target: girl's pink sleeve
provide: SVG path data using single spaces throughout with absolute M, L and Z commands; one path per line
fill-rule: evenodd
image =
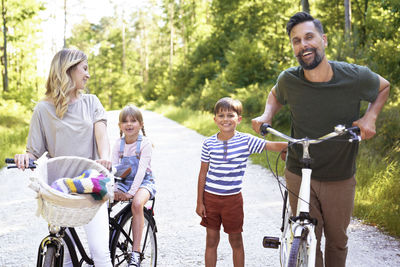
M 141 152 L 138 169 L 136 174 L 132 185 L 128 193 L 134 196 L 137 191 L 142 183 L 143 180 L 145 176 L 147 170 L 151 170 L 151 165 L 152 149 L 152 145 L 148 139 L 147 138 L 143 138 L 143 140 L 141 144 Z

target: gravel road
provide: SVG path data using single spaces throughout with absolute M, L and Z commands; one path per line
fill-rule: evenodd
M 186 267 L 203 266 L 203 259 L 205 243 L 205 229 L 199 225 L 200 219 L 195 212 L 197 179 L 200 163 L 201 144 L 205 137 L 155 113 L 144 111 L 144 118 L 146 133 L 154 142 L 154 153 L 152 162 L 158 190 L 156 198 L 155 214 L 158 227 L 157 239 L 158 239 L 159 266 L 182 266 Z M 2 169 L 0 173 L 0 267 L 18 266 L 35 266 L 36 255 L 39 242 L 47 233 L 47 225 L 43 219 L 35 216 L 36 204 L 34 192 L 27 187 L 28 183 L 29 171 L 8 170 Z M 244 238 L 246 257 L 246 266 L 279 266 L 279 255 L 278 250 L 262 248 L 263 235 L 278 236 L 280 227 L 281 199 L 277 184 L 269 171 L 259 166 L 249 163 L 245 175 L 243 192 L 245 209 Z M 373 227 L 365 225 L 353 219 L 349 229 L 349 243 L 348 266 L 400 266 L 400 241 L 384 234 Z M 226 234 L 222 233 L 218 253 L 218 266 L 232 266 L 231 253 Z M 111 145 L 118 136 L 117 121 L 118 111 L 110 111 L 109 116 L 109 132 Z

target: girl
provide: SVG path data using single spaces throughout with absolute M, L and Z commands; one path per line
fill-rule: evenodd
M 120 176 L 127 176 L 123 181 L 116 184 L 117 191 L 113 194 L 116 201 L 126 201 L 132 199 L 132 204 L 131 208 L 133 217 L 132 223 L 133 235 L 133 243 L 132 252 L 130 257 L 129 266 L 140 267 L 140 244 L 142 236 L 142 232 L 144 225 L 144 219 L 143 208 L 145 204 L 150 198 L 154 198 L 156 191 L 151 169 L 152 145 L 145 134 L 142 114 L 138 108 L 132 105 L 128 105 L 120 111 L 119 119 L 120 137 L 115 144 L 112 153 L 112 164 L 117 168 L 117 173 L 124 173 Z M 143 135 L 139 134 L 141 130 Z
M 92 159 L 97 161 L 108 169 L 111 167 L 110 154 L 110 149 L 106 125 L 107 120 L 104 108 L 96 96 L 82 93 L 86 83 L 89 77 L 87 57 L 82 51 L 70 49 L 63 49 L 56 54 L 51 63 L 49 75 L 46 84 L 45 98 L 36 105 L 31 119 L 27 145 L 25 154 L 18 154 L 14 157 L 16 164 L 21 170 L 29 167 L 29 159 L 37 159 L 47 151 L 50 157 L 67 156 L 78 156 Z M 93 219 L 84 227 L 87 236 L 89 248 L 96 267 L 112 267 L 108 243 L 109 239 L 108 216 L 106 202 L 99 210 Z M 67 248 L 64 257 L 64 266 L 72 266 Z

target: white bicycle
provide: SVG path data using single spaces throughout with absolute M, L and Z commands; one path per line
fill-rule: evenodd
M 259 128 L 262 135 L 270 133 L 289 141 L 291 145 L 300 143 L 303 147 L 303 156 L 302 161 L 303 165 L 302 172 L 302 179 L 298 196 L 297 211 L 293 217 L 288 200 L 288 190 L 286 189 L 283 195 L 283 205 L 281 234 L 281 238 L 265 236 L 263 240 L 263 246 L 267 248 L 280 248 L 280 262 L 282 267 L 315 267 L 317 239 L 314 230 L 317 224 L 317 219 L 311 217 L 309 211 L 311 175 L 312 171 L 311 166 L 311 158 L 309 152 L 309 145 L 320 143 L 338 136 L 342 136 L 348 134 L 350 137 L 344 141 L 353 142 L 360 142 L 362 138 L 358 135 L 360 131 L 358 127 L 351 127 L 347 128 L 341 124 L 334 127 L 334 131 L 326 135 L 316 139 L 311 139 L 307 138 L 297 139 L 288 136 L 274 129 L 269 124 L 264 124 Z M 281 184 L 276 173 L 279 184 Z M 292 191 L 292 195 L 296 196 Z

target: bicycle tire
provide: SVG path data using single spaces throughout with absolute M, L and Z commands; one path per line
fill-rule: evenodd
M 291 209 L 289 203 L 287 195 L 287 190 L 285 194 L 286 195 L 283 206 L 282 215 L 282 223 L 281 230 L 282 232 L 280 240 L 280 259 L 281 267 L 286 267 L 290 252 L 290 247 L 293 240 L 293 237 L 291 229 L 291 225 L 289 219 L 292 215 Z
M 132 218 L 132 214 L 130 210 L 124 217 L 120 224 L 124 231 L 129 237 L 125 236 L 119 229 L 116 233 L 111 249 L 112 260 L 113 266 L 117 266 L 124 265 L 128 262 L 129 254 L 132 250 L 132 228 L 131 224 Z M 156 228 L 155 223 L 151 216 L 145 210 L 144 215 L 144 224 L 142 238 L 141 243 L 142 257 L 141 266 L 146 267 L 155 267 L 157 263 L 157 249 Z M 148 234 L 146 235 L 147 230 L 148 230 Z
M 307 248 L 306 237 L 295 237 L 291 246 L 289 257 L 288 267 L 307 267 L 308 265 L 308 259 Z
M 43 267 L 55 267 L 56 265 L 56 253 L 57 249 L 55 245 L 49 244 L 48 244 L 46 248 L 46 251 L 44 256 Z

